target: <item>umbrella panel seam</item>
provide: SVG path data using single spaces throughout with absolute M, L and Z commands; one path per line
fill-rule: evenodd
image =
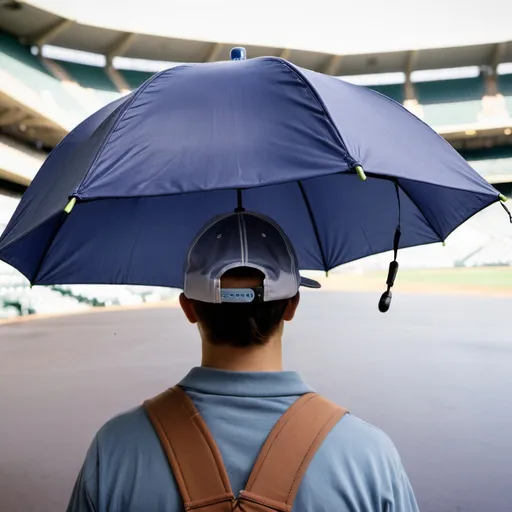
M 325 272 L 328 272 L 328 268 L 326 256 L 321 242 L 320 235 L 317 223 L 312 210 L 310 202 L 303 185 L 301 181 L 297 181 L 297 182 L 309 216 L 313 229 L 322 260 L 323 267 Z
M 321 98 L 316 89 L 311 83 L 300 71 L 283 59 L 277 58 L 273 58 L 278 61 L 292 73 L 303 85 L 310 95 L 320 108 L 327 123 L 333 133 L 340 144 L 345 157 L 345 161 L 352 167 L 355 167 L 358 163 L 350 154 L 341 134 L 333 120 L 327 107 Z
M 157 79 L 161 76 L 175 69 L 173 68 L 169 68 L 153 75 L 148 81 L 138 88 L 132 98 L 123 105 L 116 121 L 98 150 L 98 151 L 92 162 L 83 177 L 79 185 L 76 189 L 76 193 L 80 193 L 79 192 L 90 172 L 94 167 L 103 153 L 106 147 L 109 143 L 112 136 L 115 132 L 123 119 L 126 113 L 145 90 Z

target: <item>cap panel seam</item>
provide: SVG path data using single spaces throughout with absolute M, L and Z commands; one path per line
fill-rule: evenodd
M 295 265 L 295 259 L 291 247 L 291 242 L 289 241 L 287 236 L 280 226 L 272 219 L 260 214 L 253 212 L 250 214 L 270 224 L 278 231 L 282 238 L 285 243 L 289 257 L 290 257 L 292 274 L 296 282 L 297 290 L 300 285 L 300 281 L 297 281 L 298 270 Z
M 204 234 L 218 222 L 230 216 L 232 213 L 225 213 L 227 214 L 222 214 L 215 217 L 209 222 L 204 225 L 203 227 L 195 237 L 190 245 L 187 255 L 186 262 L 186 266 L 184 274 L 184 281 L 183 286 L 185 291 L 187 288 L 187 283 L 188 271 L 190 267 L 190 260 L 192 252 L 200 239 Z
M 237 216 L 239 232 L 238 231 L 239 236 L 241 253 L 241 262 L 243 266 L 245 260 L 244 255 L 243 231 L 242 221 L 241 216 L 238 212 Z
M 247 229 L 244 216 L 243 214 L 240 214 L 241 223 L 242 231 L 242 240 L 244 247 L 244 253 L 245 259 L 244 263 L 247 264 L 249 260 L 249 252 L 247 234 Z

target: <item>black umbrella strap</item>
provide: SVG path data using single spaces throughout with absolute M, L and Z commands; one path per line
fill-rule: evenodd
M 390 263 L 388 273 L 386 284 L 387 284 L 387 291 L 389 292 L 393 286 L 398 273 L 399 265 L 397 260 L 399 245 L 401 234 L 400 226 L 399 225 L 395 231 L 393 246 L 394 256 L 394 260 Z
M 401 204 L 400 189 L 397 179 L 393 180 L 393 181 L 397 198 L 398 210 L 398 220 L 397 229 L 401 231 Z M 395 258 L 396 260 L 396 255 Z
M 401 206 L 400 191 L 397 179 L 393 180 L 397 196 L 398 212 L 398 219 L 393 241 L 393 248 L 394 258 L 392 262 L 390 263 L 386 283 L 387 289 L 383 294 L 380 299 L 378 307 L 381 312 L 384 313 L 388 311 L 391 303 L 392 295 L 391 291 L 396 279 L 399 267 L 397 259 L 401 235 Z
M 398 218 L 397 227 L 395 231 L 393 244 L 394 258 L 393 262 L 395 263 L 397 262 L 398 252 L 401 235 L 401 202 L 399 185 L 397 179 L 393 180 L 397 197 L 398 213 Z M 395 275 L 396 278 L 396 272 Z M 394 284 L 394 278 L 393 281 Z M 389 276 L 388 279 L 389 281 Z
M 503 208 L 508 215 L 509 217 L 510 223 L 512 223 L 512 215 L 510 211 L 506 205 L 502 202 L 500 203 Z

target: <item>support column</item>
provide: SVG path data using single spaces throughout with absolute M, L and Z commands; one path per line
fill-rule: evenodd
M 510 115 L 507 108 L 505 99 L 499 90 L 497 78 L 497 69 L 505 50 L 506 43 L 502 42 L 496 44 L 491 56 L 489 63 L 483 70 L 483 76 L 485 83 L 485 92 L 482 98 L 482 108 L 478 115 L 478 122 L 485 124 L 507 124 L 510 120 Z
M 404 106 L 412 113 L 421 119 L 424 118 L 423 108 L 419 103 L 416 94 L 415 88 L 411 78 L 417 58 L 417 50 L 411 50 L 408 55 L 405 68 L 404 97 Z

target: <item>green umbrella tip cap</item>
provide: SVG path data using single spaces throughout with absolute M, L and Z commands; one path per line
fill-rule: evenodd
M 359 177 L 362 181 L 365 181 L 367 179 L 366 175 L 362 166 L 358 165 L 355 168 L 356 171 Z
M 505 195 L 501 194 L 499 196 L 499 200 L 504 203 L 507 202 L 508 198 Z
M 68 203 L 64 209 L 65 213 L 69 214 L 72 210 L 76 203 L 76 199 L 74 196 Z

